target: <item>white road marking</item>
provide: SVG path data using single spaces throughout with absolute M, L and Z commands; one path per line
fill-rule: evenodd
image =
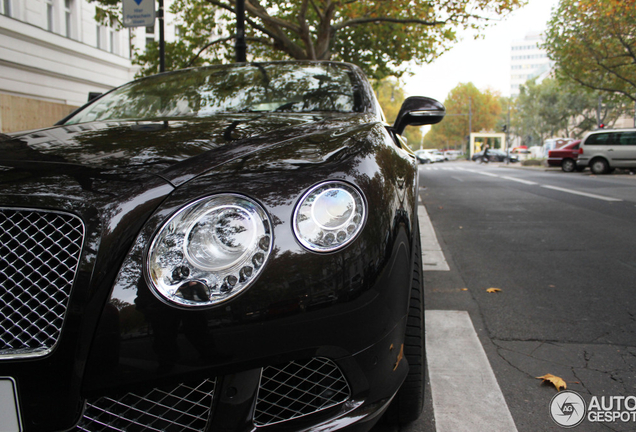
M 529 185 L 537 185 L 544 188 L 562 192 L 611 202 L 620 202 L 624 200 L 616 198 L 594 194 L 548 185 L 541 184 L 523 179 L 513 177 L 494 174 L 489 172 L 462 168 L 456 168 L 456 170 L 468 172 L 482 175 L 497 178 L 513 181 Z M 427 168 L 430 169 L 437 170 L 437 168 Z M 446 168 L 450 170 L 452 168 Z
M 500 178 L 500 176 L 498 175 L 487 172 L 473 171 L 474 172 L 483 175 L 493 177 Z
M 597 199 L 612 202 L 619 202 L 623 200 L 620 199 L 604 196 L 583 192 L 548 185 L 542 185 L 540 186 L 549 189 L 568 193 L 583 196 Z
M 529 185 L 537 185 L 538 183 L 526 180 L 513 177 L 505 176 L 501 176 L 501 178 L 517 182 Z
M 487 431 L 492 432 L 517 432 L 516 427 L 493 371 L 467 312 L 459 311 L 426 310 L 425 315 L 427 361 L 428 365 L 436 427 L 437 432 Z
M 438 241 L 433 227 L 424 205 L 418 205 L 418 217 L 420 228 L 420 232 L 422 252 L 422 262 L 424 271 L 450 271 L 450 270 Z

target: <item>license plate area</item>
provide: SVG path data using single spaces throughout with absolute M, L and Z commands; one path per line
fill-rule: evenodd
M 22 431 L 17 392 L 17 387 L 15 382 L 12 378 L 6 377 L 0 377 L 0 431 L 5 432 L 20 432 Z

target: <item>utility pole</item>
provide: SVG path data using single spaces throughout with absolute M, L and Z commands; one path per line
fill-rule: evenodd
M 472 99 L 469 98 L 469 114 L 468 112 L 469 119 L 468 138 L 467 149 L 465 153 L 466 154 L 470 154 L 472 150 L 470 148 L 471 137 L 470 136 L 472 132 Z
M 510 145 L 509 141 L 510 125 L 510 116 L 511 110 L 510 103 L 510 99 L 508 99 L 507 110 L 507 121 L 505 134 L 506 146 L 507 157 L 506 160 L 506 164 L 510 164 Z
M 236 15 L 237 19 L 236 30 L 237 31 L 235 45 L 236 63 L 242 63 L 246 62 L 246 53 L 245 26 L 245 0 L 236 0 Z
M 159 54 L 160 58 L 159 67 L 159 72 L 165 72 L 165 45 L 164 22 L 164 0 L 158 0 L 158 10 L 157 12 L 159 24 Z

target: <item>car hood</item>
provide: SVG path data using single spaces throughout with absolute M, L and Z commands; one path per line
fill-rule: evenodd
M 226 115 L 190 121 L 126 122 L 99 122 L 53 127 L 10 137 L 6 136 L 0 137 L 0 165 L 8 169 L 28 166 L 30 170 L 36 166 L 45 167 L 48 172 L 56 166 L 61 172 L 76 167 L 158 176 L 173 185 L 177 186 L 207 171 L 244 155 L 299 136 L 321 133 L 328 129 L 341 130 L 362 123 L 363 114 L 291 114 L 269 113 L 265 114 L 244 114 Z

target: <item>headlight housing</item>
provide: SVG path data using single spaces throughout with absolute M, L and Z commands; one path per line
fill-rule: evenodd
M 331 252 L 339 249 L 352 242 L 362 229 L 366 220 L 366 205 L 362 194 L 354 187 L 347 183 L 339 181 L 330 181 L 315 186 L 305 193 L 299 202 L 294 212 L 293 223 L 294 232 L 297 238 L 304 247 L 315 252 Z
M 264 209 L 256 202 L 246 197 L 232 194 L 223 194 L 200 199 L 187 205 L 175 213 L 160 229 L 155 235 L 148 251 L 145 268 L 147 280 L 157 296 L 170 304 L 182 307 L 209 307 L 223 302 L 237 295 L 248 287 L 262 270 L 272 250 L 272 223 Z

